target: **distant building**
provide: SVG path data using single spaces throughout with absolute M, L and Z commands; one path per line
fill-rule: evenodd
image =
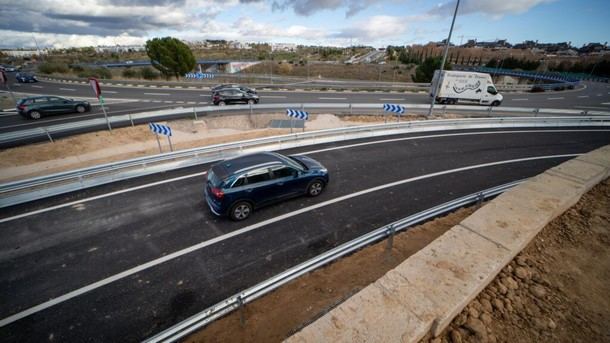
M 475 39 L 469 39 L 466 43 L 462 45 L 462 47 L 469 48 L 480 48 L 499 49 L 503 49 L 510 48 L 513 46 L 509 43 L 508 43 L 506 39 L 498 40 L 490 42 L 479 42 Z M 444 43 L 447 40 L 443 40 Z
M 99 46 L 95 47 L 95 51 L 99 53 L 103 53 L 107 52 L 114 53 L 122 53 L 129 52 L 144 51 L 145 49 L 146 48 L 142 45 L 117 45 L 113 46 Z
M 29 50 L 31 49 L 25 50 L 2 50 L 1 52 L 6 55 L 8 56 L 24 58 L 22 57 L 31 57 L 35 55 L 44 55 L 48 54 L 48 50 L 45 49 L 41 50 Z
M 270 46 L 272 47 L 272 51 L 288 51 L 292 52 L 296 51 L 297 47 L 297 45 L 292 43 L 274 43 Z
M 578 51 L 583 54 L 602 54 L 605 52 L 604 51 L 608 50 L 607 46 L 607 42 L 603 44 L 599 43 L 589 43 L 580 48 Z

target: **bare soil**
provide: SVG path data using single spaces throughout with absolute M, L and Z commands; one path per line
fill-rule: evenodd
M 468 342 L 503 342 L 518 343 L 541 342 L 610 342 L 610 178 L 589 191 L 574 207 L 550 223 L 498 276 L 490 285 L 457 316 L 445 332 L 435 339 L 427 338 L 421 342 L 447 343 Z
M 387 242 L 383 241 L 359 251 L 348 257 L 312 272 L 245 306 L 245 325 L 241 325 L 239 312 L 234 312 L 214 322 L 199 332 L 187 338 L 186 342 L 279 342 L 324 314 L 335 306 L 375 281 L 413 254 L 420 250 L 473 212 L 476 208 L 465 208 L 438 219 L 410 229 L 395 236 L 391 256 L 387 251 Z
M 436 338 L 425 337 L 420 343 L 499 342 L 610 342 L 610 249 L 610 178 L 590 191 L 572 208 L 552 222 L 506 267 L 490 285 L 457 316 L 448 329 Z M 391 258 L 388 258 L 386 241 L 375 244 L 339 261 L 308 274 L 245 306 L 244 312 L 245 324 L 241 325 L 239 312 L 233 312 L 187 338 L 185 342 L 279 342 L 315 320 L 343 301 L 380 277 L 472 213 L 477 208 L 466 208 L 414 228 L 395 237 Z

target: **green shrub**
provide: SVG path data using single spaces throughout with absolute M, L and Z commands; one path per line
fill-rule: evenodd
M 142 78 L 146 79 L 147 80 L 154 80 L 159 78 L 159 73 L 155 72 L 152 68 L 148 67 L 144 67 L 143 69 L 142 67 L 141 74 Z
M 112 79 L 112 73 L 106 68 L 101 67 L 99 68 L 85 68 L 81 71 L 77 73 L 77 76 L 80 77 L 84 78 L 93 77 L 100 79 Z
M 130 78 L 136 78 L 140 75 L 139 74 L 137 71 L 130 68 L 126 68 L 128 69 L 123 70 L 122 75 L 123 77 Z
M 70 66 L 73 72 L 79 73 L 77 72 L 81 72 L 85 69 L 82 66 L 78 65 L 74 65 Z
M 38 69 L 40 73 L 46 74 L 61 73 L 68 73 L 69 71 L 68 65 L 64 63 L 47 62 L 40 65 Z

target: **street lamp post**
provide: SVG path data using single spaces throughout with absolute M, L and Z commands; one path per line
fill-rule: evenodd
M 442 60 L 439 72 L 439 77 L 438 82 L 440 80 L 441 74 L 444 68 L 444 65 L 447 57 L 449 45 L 450 45 L 451 37 L 456 17 L 459 6 L 460 0 L 457 0 L 455 9 L 450 29 L 446 43 Z M 432 115 L 436 98 L 437 93 L 440 81 L 433 85 L 431 85 L 432 89 L 432 99 L 428 115 Z

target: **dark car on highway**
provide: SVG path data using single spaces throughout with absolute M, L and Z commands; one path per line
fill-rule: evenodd
M 251 93 L 244 92 L 240 90 L 236 89 L 223 89 L 213 93 L 212 97 L 212 101 L 214 105 L 218 105 L 223 106 L 229 104 L 235 103 L 256 104 L 260 101 L 258 95 Z
M 211 88 L 212 93 L 214 93 L 222 90 L 231 89 L 237 89 L 243 92 L 255 94 L 257 94 L 256 90 L 254 88 L 250 88 L 242 85 L 236 84 L 221 84 Z
M 66 113 L 83 113 L 91 110 L 90 102 L 79 100 L 68 99 L 56 96 L 37 96 L 35 97 L 31 97 L 20 99 L 17 104 L 17 109 L 18 113 L 25 117 L 33 119 L 39 119 L 43 116 Z
M 327 169 L 317 161 L 305 156 L 285 156 L 277 153 L 265 152 L 247 155 L 223 161 L 212 166 L 207 173 L 207 179 L 204 188 L 204 197 L 211 211 L 218 216 L 227 216 L 234 220 L 239 221 L 248 218 L 255 209 L 302 195 L 316 196 L 321 193 L 330 180 Z
M 21 83 L 29 83 L 38 82 L 38 81 L 35 75 L 27 73 L 22 73 L 20 72 L 15 75 L 17 81 Z

